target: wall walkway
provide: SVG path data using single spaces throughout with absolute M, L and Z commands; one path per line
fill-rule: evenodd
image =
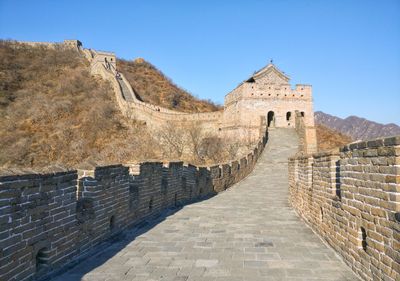
M 164 163 L 156 162 L 147 162 L 134 165 L 116 165 L 97 167 L 90 170 L 64 171 L 50 173 L 26 174 L 21 172 L 0 176 L 0 280 L 13 280 L 17 281 L 38 279 L 55 273 L 91 254 L 92 250 L 129 227 L 172 207 L 180 206 L 215 194 L 228 188 L 251 173 L 267 141 L 267 136 L 264 130 L 264 136 L 247 156 L 232 162 L 208 167 L 198 167 L 177 162 Z
M 359 280 L 353 274 L 337 257 L 296 215 L 288 204 L 288 195 L 287 158 L 297 150 L 298 143 L 295 131 L 290 129 L 271 129 L 269 142 L 254 170 L 249 176 L 226 191 L 210 199 L 186 206 L 175 213 L 171 211 L 155 221 L 148 221 L 147 225 L 130 233 L 123 239 L 102 252 L 55 279 L 56 281 L 69 280 L 133 280 L 227 280 L 231 281 L 240 280 L 308 280 Z

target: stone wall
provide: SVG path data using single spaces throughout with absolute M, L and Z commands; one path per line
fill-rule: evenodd
M 307 153 L 314 153 L 318 151 L 317 142 L 316 131 L 314 126 L 307 126 L 302 113 L 298 111 L 295 111 L 294 116 L 295 114 L 294 120 L 295 118 L 295 128 L 297 133 L 299 137 L 299 149 L 297 150 Z
M 91 63 L 91 73 L 100 76 L 105 80 L 110 82 L 114 90 L 117 103 L 123 115 L 129 118 L 142 121 L 147 125 L 149 129 L 155 132 L 164 126 L 168 122 L 172 122 L 178 126 L 188 125 L 193 124 L 200 125 L 205 132 L 209 132 L 215 135 L 220 135 L 221 122 L 223 113 L 222 111 L 199 113 L 184 113 L 171 110 L 143 102 L 137 99 L 133 89 L 122 73 L 119 74 L 120 78 L 120 82 L 119 83 L 116 77 L 116 71 L 115 66 L 111 65 L 108 68 L 104 63 L 104 55 L 93 50 L 84 49 L 83 51 L 86 57 Z M 123 83 L 125 89 L 130 97 L 129 102 L 125 97 L 120 83 Z M 108 53 L 108 63 L 112 60 L 115 62 L 115 55 L 113 60 L 111 53 Z M 261 136 L 258 134 L 256 140 Z
M 12 175 L 4 175 L 0 177 L 0 280 L 27 280 L 42 279 L 55 273 L 89 255 L 97 245 L 121 232 L 128 227 L 139 223 L 149 217 L 159 214 L 165 209 L 185 204 L 217 193 L 224 190 L 245 177 L 251 172 L 267 141 L 267 133 L 246 157 L 229 163 L 208 167 L 198 167 L 177 162 L 165 163 L 155 162 L 127 165 L 114 165 L 85 170 L 66 171 L 42 174 Z
M 53 49 L 60 48 L 65 48 L 78 50 L 81 49 L 82 45 L 82 43 L 78 40 L 65 40 L 62 42 L 53 42 L 55 43 L 49 42 L 42 42 L 22 41 L 18 41 L 18 43 L 19 43 L 33 47 L 41 47 Z
M 290 202 L 300 216 L 326 241 L 341 255 L 346 263 L 364 280 L 400 280 L 400 142 L 400 136 L 363 142 L 355 143 L 343 147 L 337 153 L 303 154 L 289 159 L 289 176 Z

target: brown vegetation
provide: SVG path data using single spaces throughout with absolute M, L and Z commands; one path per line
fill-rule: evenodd
M 198 165 L 203 165 L 223 162 L 234 159 L 240 156 L 241 151 L 237 143 L 233 143 L 218 137 L 217 136 L 205 131 L 200 123 L 189 123 L 181 126 L 177 126 L 168 122 L 157 132 L 157 140 L 162 148 L 162 154 L 164 159 L 179 159 Z M 251 146 L 242 145 L 242 149 L 247 153 Z
M 325 151 L 333 149 L 342 146 L 351 142 L 352 140 L 349 136 L 342 134 L 327 127 L 323 125 L 318 124 L 316 125 L 317 139 L 318 147 L 319 151 Z
M 151 149 L 144 149 L 142 144 L 151 145 L 154 141 L 143 127 L 123 117 L 116 106 L 114 94 L 110 86 L 102 80 L 93 78 L 88 71 L 88 62 L 75 51 L 61 48 L 51 49 L 40 47 L 32 47 L 12 42 L 0 41 L 0 166 L 7 167 L 42 167 L 52 165 L 58 165 L 74 167 L 85 162 L 107 163 L 114 162 L 121 162 L 156 157 L 157 150 Z
M 141 100 L 149 103 L 170 109 L 185 112 L 208 112 L 220 110 L 222 108 L 209 100 L 199 100 L 186 91 L 177 86 L 159 70 L 149 63 L 140 58 L 133 61 L 128 61 L 120 59 L 117 63 L 118 70 L 123 73 Z
M 173 128 L 169 125 L 156 137 L 151 134 L 144 125 L 122 116 L 116 104 L 113 90 L 108 83 L 89 74 L 87 61 L 77 52 L 73 50 L 58 48 L 33 47 L 11 41 L 0 41 L 0 168 L 22 167 L 39 169 L 56 165 L 73 168 L 98 164 L 137 162 L 150 159 L 161 160 L 183 160 L 196 164 L 200 164 L 228 160 L 233 154 L 226 153 L 231 148 L 220 140 L 209 141 L 213 137 L 203 133 L 200 126 L 193 124 L 184 128 Z M 176 99 L 178 109 L 189 111 L 192 102 L 194 111 L 210 111 L 218 108 L 213 104 L 197 100 L 175 86 L 157 70 L 146 62 L 144 67 L 132 68 L 138 77 L 152 77 L 161 81 L 158 88 L 166 96 L 157 105 Z M 152 83 L 146 80 L 138 83 L 144 87 Z M 176 93 L 175 98 L 169 99 L 172 88 Z M 149 86 L 148 93 L 153 92 L 153 88 Z M 126 63 L 128 70 L 131 63 Z

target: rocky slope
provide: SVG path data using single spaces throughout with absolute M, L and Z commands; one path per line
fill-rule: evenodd
M 339 132 L 345 135 L 349 136 L 354 140 L 364 140 L 376 138 L 380 137 L 384 137 L 396 135 L 400 135 L 400 127 L 395 124 L 386 124 L 386 125 L 375 122 L 362 118 L 355 116 L 351 116 L 344 119 L 328 114 L 324 113 L 318 110 L 315 114 L 315 118 L 316 124 L 320 124 Z

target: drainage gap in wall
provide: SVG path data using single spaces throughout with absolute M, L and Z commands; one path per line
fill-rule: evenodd
M 324 216 L 323 208 L 321 206 L 320 208 L 320 221 L 322 221 Z
M 153 208 L 153 198 L 151 198 L 149 202 L 149 211 L 151 212 Z
M 341 198 L 341 183 L 340 178 L 341 180 L 340 169 L 340 162 L 339 160 L 335 162 L 335 185 L 336 189 L 335 194 L 336 192 L 336 196 L 340 202 Z
M 111 216 L 109 223 L 109 227 L 110 231 L 113 231 L 115 228 L 115 216 L 113 216 L 115 215 Z
M 47 248 L 42 248 L 37 252 L 36 257 L 36 271 L 42 271 L 48 268 L 49 262 L 49 252 Z
M 366 231 L 364 227 L 360 227 L 360 238 L 361 246 L 364 251 L 366 251 L 368 245 L 366 240 L 367 236 Z

